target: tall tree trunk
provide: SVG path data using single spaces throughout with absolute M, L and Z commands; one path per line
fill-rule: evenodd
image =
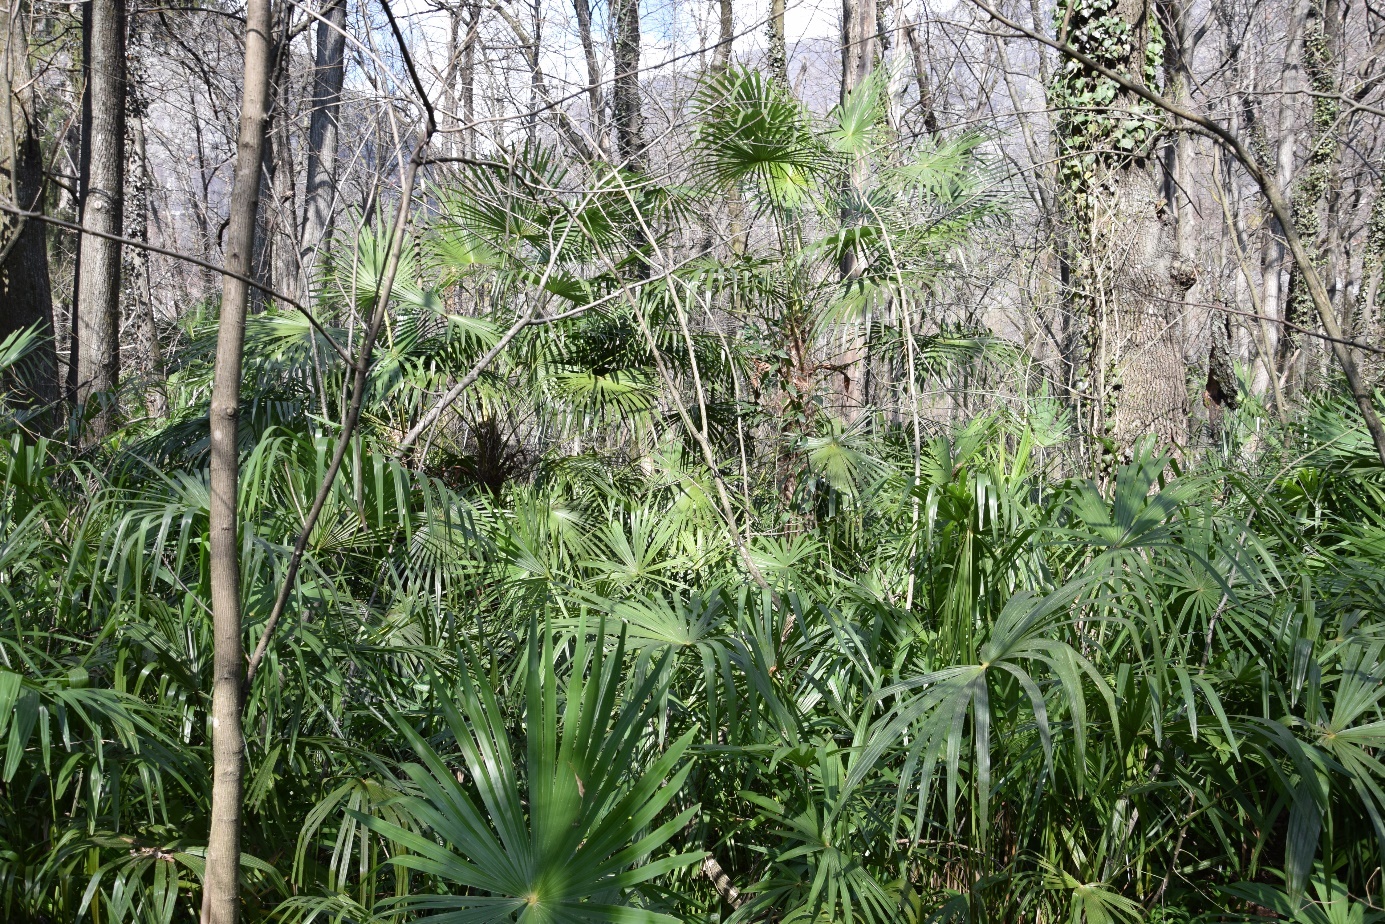
M 302 275 L 298 293 L 304 302 L 311 303 L 319 254 L 326 250 L 330 240 L 333 202 L 335 197 L 335 172 L 338 141 L 338 115 L 344 83 L 346 0 L 325 0 L 317 30 L 307 157 L 305 203 L 300 252 Z
M 467 33 L 462 46 L 462 63 L 459 76 L 462 96 L 462 114 L 464 126 L 463 141 L 463 151 L 470 156 L 476 155 L 475 75 L 476 53 L 479 42 L 479 30 L 481 19 L 481 4 L 475 0 L 471 0 L 467 5 L 469 13 Z
M 131 78 L 127 94 L 127 149 L 129 153 L 125 215 L 125 236 L 131 240 L 146 244 L 149 239 L 149 201 L 150 177 L 145 126 L 148 105 L 143 93 L 144 77 L 140 66 L 144 49 L 142 45 L 130 48 L 128 72 Z M 160 418 L 167 414 L 167 400 L 164 384 L 165 376 L 150 275 L 149 251 L 135 245 L 124 250 L 126 291 L 129 313 L 136 318 L 144 351 L 143 376 L 146 383 L 146 406 L 151 417 Z
M 785 26 L 785 0 L 771 0 L 770 13 L 768 24 L 769 40 L 768 57 L 768 67 L 771 77 L 777 80 L 786 88 L 790 87 L 788 72 L 788 59 Z
M 718 37 L 717 45 L 713 57 L 712 69 L 716 72 L 722 72 L 728 68 L 733 55 L 734 33 L 734 19 L 733 0 L 719 0 Z
M 603 155 L 609 156 L 609 147 L 606 135 L 601 71 L 592 34 L 592 20 L 589 0 L 573 0 L 574 10 L 576 14 L 579 35 L 586 61 L 588 77 L 588 100 L 593 136 L 603 151 Z
M 271 70 L 270 0 L 249 0 L 246 10 L 246 34 L 242 101 L 226 243 L 226 268 L 240 276 L 224 275 L 210 417 L 210 557 L 213 630 L 212 752 L 213 778 L 210 830 L 205 867 L 201 924 L 236 924 L 239 911 L 238 882 L 241 825 L 244 746 L 242 724 L 245 672 L 239 591 L 238 496 L 238 421 L 243 349 L 249 288 L 243 279 L 251 271 Z
M 841 28 L 841 63 L 840 99 L 843 104 L 872 74 L 879 54 L 877 0 L 843 0 Z M 846 331 L 846 343 L 839 360 L 846 372 L 843 384 L 843 417 L 853 421 L 864 406 L 869 353 L 868 316 Z M 841 209 L 840 219 L 844 227 L 857 225 L 867 218 L 857 203 L 865 193 L 867 162 L 863 156 L 855 155 L 844 191 L 845 202 Z M 842 253 L 839 268 L 843 280 L 855 279 L 860 273 L 858 256 L 854 248 L 847 247 Z
M 841 30 L 841 56 L 842 62 L 840 98 L 844 103 L 850 93 L 863 82 L 873 69 L 878 56 L 877 15 L 877 0 L 843 0 Z
M 611 0 L 611 15 L 615 30 L 614 48 L 613 116 L 615 123 L 618 159 L 626 168 L 637 172 L 643 169 L 645 156 L 645 143 L 640 92 L 640 62 L 641 28 L 638 0 Z
M 84 231 L 117 236 L 123 232 L 123 189 L 125 160 L 126 28 L 125 0 L 89 0 L 83 12 L 89 51 L 84 66 L 88 105 L 83 129 L 87 182 L 82 194 L 81 221 Z M 80 238 L 74 326 L 78 348 L 77 371 L 77 400 L 84 405 L 94 399 L 102 403 L 92 422 L 90 437 L 99 440 L 114 429 L 116 410 L 114 395 L 120 374 L 119 325 L 121 246 L 116 241 L 85 233 Z
M 1329 225 L 1324 214 L 1338 180 L 1340 144 L 1338 129 L 1340 106 L 1336 71 L 1341 55 L 1340 7 L 1337 0 L 1310 0 L 1303 33 L 1303 67 L 1312 96 L 1307 159 L 1295 182 L 1292 199 L 1294 225 L 1299 237 L 1309 249 L 1310 258 L 1330 287 L 1331 281 L 1325 270 L 1323 242 Z M 1283 319 L 1293 324 L 1303 325 L 1309 322 L 1315 311 L 1301 268 L 1296 266 L 1291 272 Z M 1298 350 L 1301 362 L 1294 362 L 1295 348 L 1301 346 L 1292 328 L 1285 325 L 1279 339 L 1278 354 L 1280 369 L 1292 387 L 1307 365 L 1303 349 Z
M 53 324 L 52 298 L 44 228 L 40 222 L 0 214 L 0 340 L 21 329 L 36 327 L 42 340 L 18 373 L 18 380 L 12 383 L 32 405 L 57 408 L 59 386 Z M 0 173 L 4 186 L 0 192 L 9 203 L 24 211 L 40 211 L 43 184 L 43 159 L 37 135 L 25 15 L 19 0 L 10 0 L 2 6 L 4 21 L 0 41 L 3 58 L 3 103 L 0 107 Z
M 933 98 L 932 84 L 925 47 L 920 37 L 920 25 L 916 22 L 910 22 L 904 27 L 905 37 L 910 47 L 919 95 L 919 104 L 922 114 L 924 130 L 936 140 L 940 135 L 940 127 Z
M 271 118 L 270 129 L 275 143 L 268 149 L 273 165 L 271 184 L 273 203 L 270 212 L 270 223 L 272 256 L 270 280 L 271 288 L 295 298 L 299 295 L 299 283 L 304 277 L 298 221 L 299 212 L 296 201 L 296 175 L 292 137 L 289 60 L 289 50 L 286 44 L 283 53 L 283 62 L 278 72 L 279 81 L 271 87 L 278 97 L 275 106 L 279 118 Z
M 1108 478 L 1147 434 L 1167 449 L 1188 444 L 1187 386 L 1179 320 L 1185 296 L 1197 278 L 1194 267 L 1178 255 L 1173 218 L 1164 200 L 1164 186 L 1156 158 L 1160 115 L 1127 91 L 1117 90 L 1107 110 L 1092 114 L 1087 93 L 1116 90 L 1104 77 L 1076 68 L 1065 71 L 1054 97 L 1060 107 L 1058 133 L 1063 152 L 1065 191 L 1080 231 L 1071 273 L 1075 308 L 1086 316 L 1084 376 L 1078 387 L 1087 399 L 1086 417 L 1099 471 Z M 1137 80 L 1151 79 L 1150 57 L 1157 49 L 1152 0 L 1115 0 L 1109 4 L 1073 6 L 1064 17 L 1070 43 L 1100 63 Z M 1129 41 L 1114 44 L 1107 39 L 1114 17 Z

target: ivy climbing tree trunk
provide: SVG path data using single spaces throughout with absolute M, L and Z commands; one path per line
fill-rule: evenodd
M 1323 246 L 1327 224 L 1324 219 L 1339 171 L 1340 140 L 1338 134 L 1338 122 L 1341 109 L 1336 71 L 1341 52 L 1341 12 L 1338 0 L 1310 0 L 1303 30 L 1303 69 L 1312 97 L 1307 160 L 1300 171 L 1292 192 L 1293 221 L 1297 234 L 1308 250 L 1310 259 L 1321 275 L 1327 276 Z M 1290 325 L 1301 326 L 1310 322 L 1314 309 L 1302 269 L 1296 265 L 1291 271 L 1283 318 L 1290 324 L 1283 326 L 1277 350 L 1277 364 L 1290 389 L 1299 382 L 1306 367 L 1305 344 L 1301 342 Z
M 1173 217 L 1165 202 L 1163 177 L 1156 155 L 1161 113 L 1134 94 L 1069 58 L 1056 74 L 1053 100 L 1059 108 L 1058 127 L 1064 194 L 1077 229 L 1070 271 L 1070 297 L 1084 321 L 1083 367 L 1077 385 L 1099 470 L 1106 474 L 1131 457 L 1134 447 L 1148 434 L 1167 447 L 1182 447 L 1188 443 L 1188 399 L 1180 323 L 1185 296 L 1197 279 L 1193 264 L 1179 255 Z M 1150 86 L 1163 56 L 1163 35 L 1151 0 L 1070 0 L 1072 7 L 1060 6 L 1061 20 L 1068 32 L 1058 38 L 1113 71 Z
M 246 9 L 246 34 L 242 100 L 226 244 L 225 266 L 233 275 L 224 275 L 210 415 L 210 566 L 213 632 L 212 748 L 213 778 L 210 828 L 203 885 L 202 924 L 236 924 L 239 910 L 238 888 L 244 750 L 242 716 L 246 673 L 241 626 L 238 523 L 238 419 L 245 327 L 253 253 L 271 69 L 270 0 L 249 0 Z
M 789 84 L 788 73 L 788 58 L 785 27 L 785 0 L 771 0 L 768 24 L 768 67 L 771 77 L 779 81 L 787 88 Z

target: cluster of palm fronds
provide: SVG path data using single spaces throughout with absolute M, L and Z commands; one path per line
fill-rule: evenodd
M 373 375 L 367 417 L 311 536 L 286 621 L 247 693 L 243 913 L 247 921 L 824 922 L 1232 920 L 1270 915 L 1312 922 L 1376 920 L 1385 901 L 1385 685 L 1385 478 L 1348 403 L 1326 400 L 1234 460 L 1143 453 L 1104 486 L 1070 468 L 1063 405 L 1043 396 L 935 433 L 907 412 L 845 414 L 832 401 L 839 331 L 852 324 L 897 366 L 887 383 L 899 395 L 999 349 L 982 336 L 889 323 L 944 267 L 948 242 L 991 211 L 964 146 L 870 167 L 867 179 L 844 184 L 852 159 L 871 158 L 878 104 L 869 85 L 822 127 L 755 75 L 731 71 L 703 91 L 705 166 L 692 191 L 638 187 L 616 174 L 574 186 L 536 152 L 511 176 L 480 166 L 437 200 L 440 215 L 413 251 Z M 41 922 L 188 921 L 197 905 L 210 792 L 205 343 L 194 328 L 168 383 L 173 419 L 133 423 L 93 455 L 35 438 L 21 408 L 6 407 L 0 518 L 0 918 Z M 258 641 L 328 458 L 345 386 L 328 337 L 350 340 L 349 322 L 321 330 L 271 312 L 252 321 L 243 418 L 241 564 L 247 645 Z M 661 222 L 688 222 L 701 195 L 733 195 L 774 213 L 778 239 L 676 265 L 660 256 Z M 528 328 L 412 453 L 397 444 L 435 396 L 499 339 L 506 315 L 533 306 L 562 319 Z M 378 273 L 382 248 L 367 242 L 334 277 L 343 316 Z M 0 344 L 0 368 L 19 361 L 25 342 Z M 463 296 L 493 307 L 483 317 L 454 310 Z M 825 189 L 841 194 L 812 221 L 806 215 Z

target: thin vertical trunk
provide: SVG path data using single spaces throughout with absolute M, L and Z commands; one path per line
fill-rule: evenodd
M 718 71 L 724 71 L 728 67 L 733 55 L 734 31 L 733 0 L 719 0 L 719 18 L 718 41 L 713 60 L 713 68 Z
M 876 64 L 879 46 L 877 0 L 843 0 L 840 99 L 843 104 L 870 76 Z M 853 420 L 865 405 L 866 370 L 868 365 L 868 318 L 853 325 L 846 333 L 846 343 L 839 360 L 846 370 L 842 397 L 844 418 Z M 865 192 L 867 161 L 858 154 L 852 162 L 839 218 L 844 226 L 857 225 L 866 218 L 858 202 Z M 860 275 L 858 256 L 854 248 L 846 248 L 841 255 L 839 270 L 844 281 Z
M 34 406 L 56 408 L 59 392 L 56 350 L 53 341 L 52 297 L 44 229 L 41 223 L 3 214 L 0 218 L 0 340 L 21 329 L 36 327 L 42 340 L 11 384 Z M 44 165 L 36 128 L 25 15 L 18 0 L 9 0 L 0 9 L 5 21 L 0 36 L 0 54 L 3 58 L 3 99 L 0 103 L 0 181 L 5 199 L 24 211 L 40 211 Z
M 479 40 L 479 32 L 481 9 L 479 2 L 471 1 L 467 6 L 469 13 L 467 34 L 462 46 L 462 65 L 460 71 L 460 78 L 462 98 L 462 114 L 464 127 L 463 138 L 463 149 L 468 156 L 476 155 L 475 75 L 476 53 Z
M 270 149 L 273 166 L 271 185 L 273 203 L 270 212 L 271 247 L 270 284 L 273 289 L 297 298 L 299 285 L 306 275 L 302 263 L 296 199 L 296 176 L 292 138 L 290 79 L 288 64 L 289 53 L 286 46 L 276 88 L 278 97 L 275 107 L 279 116 L 270 120 L 275 143 Z
M 211 725 L 213 773 L 211 819 L 204 878 L 201 924 L 236 924 L 239 911 L 238 885 L 244 748 L 242 721 L 245 675 L 239 590 L 238 495 L 238 422 L 243 350 L 249 287 L 240 277 L 224 275 L 210 415 L 210 566 L 214 639 Z M 271 72 L 270 0 L 249 0 L 246 9 L 246 34 L 242 100 L 226 244 L 226 268 L 244 278 L 251 270 Z
M 125 157 L 126 19 L 124 0 L 89 0 L 84 12 L 89 51 L 84 67 L 89 104 L 83 129 L 87 182 L 82 192 L 81 221 L 84 230 L 118 237 L 123 230 L 123 192 Z M 76 289 L 74 330 L 78 346 L 77 371 L 77 399 L 83 406 L 94 399 L 102 404 L 92 421 L 90 436 L 98 440 L 114 430 L 116 413 L 114 394 L 120 376 L 119 313 L 121 246 L 116 241 L 91 234 L 81 235 L 78 260 L 80 271 Z
M 911 22 L 904 27 L 905 37 L 910 47 L 919 95 L 919 102 L 925 130 L 930 136 L 936 139 L 940 136 L 940 128 L 933 99 L 932 82 L 928 66 L 928 61 L 923 42 L 920 38 L 920 25 L 916 22 Z
M 344 83 L 346 0 L 326 0 L 317 26 L 307 158 L 305 204 L 300 253 L 302 272 L 298 293 L 304 302 L 311 304 L 319 254 L 328 250 L 335 193 L 335 171 L 338 142 L 338 115 Z
M 131 313 L 136 318 L 145 350 L 142 373 L 147 385 L 146 394 L 147 410 L 151 417 L 162 418 L 167 412 L 163 360 L 158 334 L 149 265 L 149 251 L 137 246 L 125 249 L 125 275 Z M 125 237 L 143 244 L 149 240 L 149 201 L 150 177 L 144 119 L 147 113 L 147 103 L 141 91 L 142 83 L 138 65 L 143 58 L 132 48 L 130 59 L 131 80 L 127 96 L 127 146 L 129 154 L 125 216 Z
M 618 160 L 628 169 L 637 172 L 644 168 L 645 143 L 639 81 L 641 28 L 638 0 L 611 0 L 611 15 L 615 30 L 614 49 L 613 116 L 615 124 Z
M 768 28 L 769 33 L 768 66 L 771 77 L 777 80 L 786 88 L 790 87 L 788 75 L 788 60 L 785 27 L 785 0 L 771 0 Z
M 1303 33 L 1303 68 L 1312 96 L 1307 160 L 1295 181 L 1292 199 L 1294 229 L 1309 251 L 1310 258 L 1330 286 L 1330 274 L 1325 274 L 1324 241 L 1331 223 L 1326 212 L 1339 176 L 1339 157 L 1341 146 L 1337 131 L 1340 108 L 1336 70 L 1341 56 L 1340 8 L 1337 0 L 1310 0 Z M 1315 310 L 1301 268 L 1296 266 L 1291 272 L 1283 319 L 1293 324 L 1304 325 Z M 1292 387 L 1307 365 L 1303 348 L 1297 351 L 1302 362 L 1293 361 L 1299 342 L 1292 328 L 1285 325 L 1280 337 L 1278 357 L 1281 370 Z
M 577 21 L 579 37 L 585 56 L 588 78 L 587 92 L 593 136 L 604 152 L 608 154 L 604 110 L 604 102 L 601 89 L 602 83 L 601 71 L 592 34 L 592 20 L 589 0 L 573 0 Z
M 711 63 L 711 71 L 714 75 L 723 74 L 729 69 L 733 54 L 734 36 L 734 19 L 733 0 L 719 0 L 718 40 Z M 732 253 L 738 255 L 743 254 L 749 245 L 745 221 L 745 203 L 740 189 L 734 186 L 727 195 L 729 245 Z

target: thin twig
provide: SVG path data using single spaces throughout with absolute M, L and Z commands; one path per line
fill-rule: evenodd
M 315 331 L 327 341 L 342 360 L 351 365 L 353 358 L 322 326 L 308 309 L 298 301 L 247 275 L 243 275 L 191 255 L 161 247 L 146 242 L 92 229 L 38 212 L 25 211 L 7 202 L 0 202 L 0 211 L 26 219 L 38 221 L 78 233 L 90 235 L 113 241 L 128 246 L 165 256 L 210 270 L 220 275 L 231 277 L 258 289 L 278 302 L 289 305 L 303 314 Z

